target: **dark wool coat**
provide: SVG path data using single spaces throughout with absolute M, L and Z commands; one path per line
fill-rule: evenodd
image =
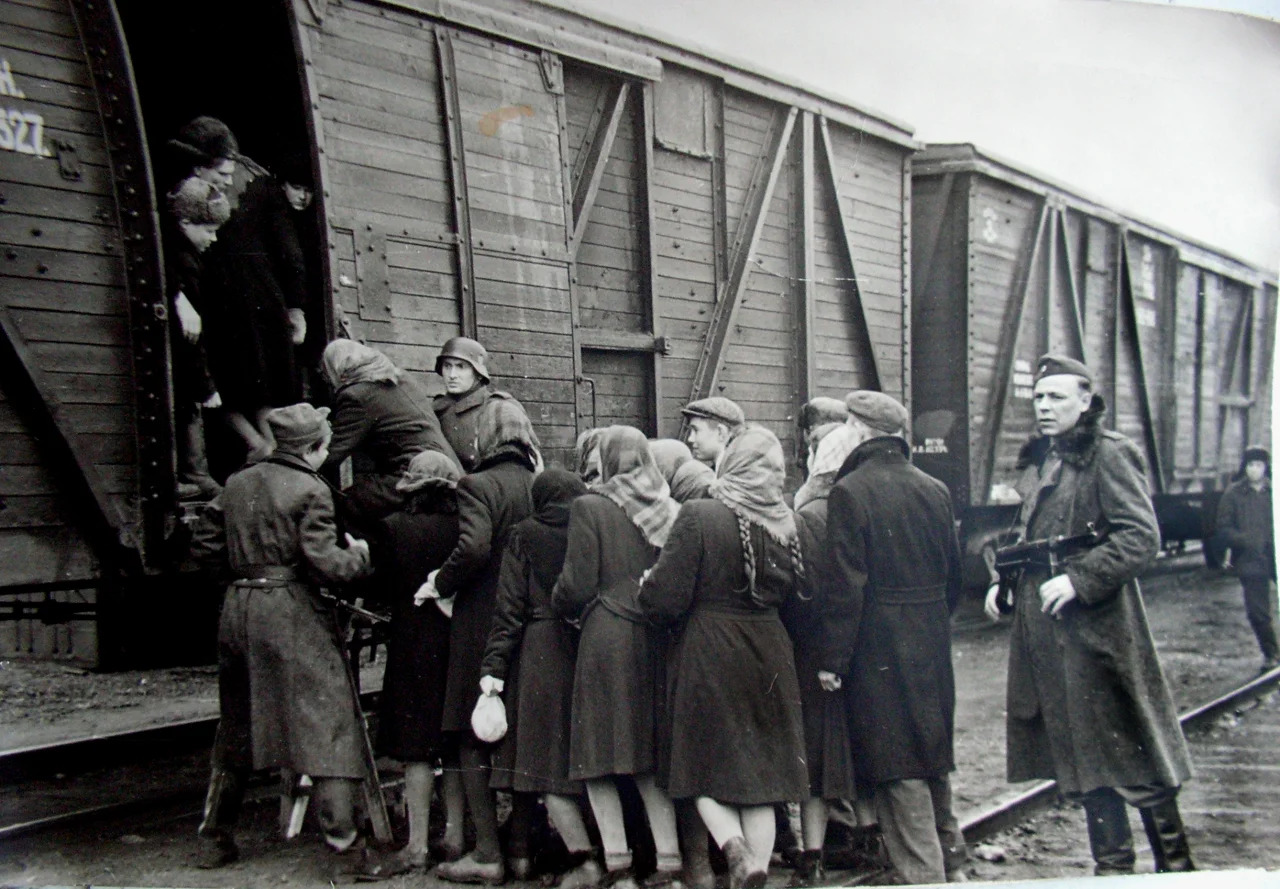
M 800 701 L 790 640 L 776 610 L 796 592 L 790 552 L 753 525 L 750 532 L 756 558 L 756 604 L 749 593 L 737 520 L 732 512 L 718 500 L 694 500 L 683 505 L 660 557 L 640 591 L 639 605 L 651 620 L 668 626 L 683 621 L 669 664 L 669 719 L 663 722 L 669 732 L 669 760 L 658 777 L 674 799 L 705 795 L 729 805 L 763 805 L 806 798 L 808 785 Z
M 961 562 L 951 498 L 945 485 L 910 464 L 907 442 L 898 436 L 871 438 L 853 451 L 838 471 L 828 502 L 828 548 L 833 563 L 824 588 L 824 669 L 846 676 L 843 686 L 851 734 L 855 770 L 860 785 L 870 787 L 892 780 L 933 778 L 954 771 L 953 730 L 955 699 L 949 618 L 962 589 Z
M 552 607 L 552 587 L 544 583 L 545 573 L 534 570 L 544 549 L 559 547 L 563 559 L 565 527 L 548 527 L 531 516 L 518 524 L 509 537 L 500 574 L 495 615 L 480 672 L 504 680 L 503 697 L 507 707 L 509 727 L 498 766 L 506 766 L 511 774 L 497 777 L 496 784 L 522 792 L 572 794 L 582 793 L 582 785 L 569 779 L 572 702 L 578 631 L 556 615 Z
M 263 407 L 285 406 L 301 400 L 301 379 L 287 311 L 307 308 L 307 268 L 295 225 L 296 212 L 290 207 L 277 180 L 263 176 L 250 183 L 228 223 L 220 230 L 218 240 L 207 253 L 205 283 L 209 309 L 207 351 L 220 394 L 227 408 L 249 414 Z
M 377 382 L 356 382 L 338 389 L 331 417 L 332 437 L 326 466 L 336 466 L 349 456 L 355 458 L 355 482 L 343 491 L 345 503 L 354 512 L 358 526 L 380 518 L 399 506 L 404 498 L 395 489 L 396 483 L 414 455 L 425 450 L 439 451 L 457 462 L 457 458 L 444 435 L 427 394 L 417 382 L 406 376 L 396 384 Z
M 1191 774 L 1188 751 L 1149 630 L 1136 578 L 1156 557 L 1160 541 L 1157 520 L 1147 490 L 1144 461 L 1137 446 L 1123 435 L 1100 428 L 1101 400 L 1098 396 L 1074 429 L 1057 439 L 1062 461 L 1042 480 L 1040 475 L 1053 440 L 1037 437 L 1022 449 L 1017 490 L 1023 499 L 1026 539 L 1085 534 L 1091 522 L 1105 537 L 1102 543 L 1067 559 L 1065 569 L 1078 598 L 1065 606 L 1057 620 L 1042 612 L 1038 589 L 1049 577 L 1046 569 L 1026 570 L 1017 588 L 1011 640 L 1007 704 L 1009 781 L 1055 778 L 1064 793 L 1084 793 L 1097 788 L 1146 784 L 1177 786 Z
M 232 577 L 252 581 L 228 586 L 219 627 L 220 722 L 218 752 L 225 767 L 263 769 L 282 767 L 313 776 L 360 778 L 365 775 L 361 715 L 333 609 L 317 597 L 318 586 L 348 582 L 368 572 L 370 559 L 362 551 L 339 548 L 331 493 L 327 484 L 297 457 L 278 455 L 233 474 L 198 528 L 192 550 L 207 560 L 223 553 Z
M 204 343 L 207 335 L 192 343 L 184 337 L 174 304 L 178 293 L 182 292 L 205 324 L 207 312 L 201 287 L 202 267 L 201 255 L 172 218 L 166 217 L 162 229 L 165 264 L 165 281 L 169 310 L 171 343 L 174 369 L 174 399 L 179 411 L 190 411 L 192 405 L 202 403 L 214 394 L 216 388 L 209 367 Z
M 403 762 L 431 762 L 443 752 L 442 722 L 449 650 L 450 621 L 432 602 L 416 607 L 412 598 L 431 570 L 439 568 L 457 544 L 459 519 L 451 506 L 443 506 L 441 495 L 423 493 L 382 520 L 379 534 L 373 539 L 373 560 L 378 569 L 379 586 L 384 587 L 392 609 L 386 665 L 381 693 L 376 752 Z
M 481 664 L 493 621 L 502 556 L 512 527 L 532 513 L 531 487 L 535 475 L 525 462 L 512 455 L 502 454 L 479 466 L 458 483 L 459 541 L 436 577 L 436 587 L 442 597 L 456 596 L 450 630 L 450 650 L 446 694 L 442 724 L 443 730 L 463 732 L 474 741 L 469 718 L 480 693 Z
M 619 774 L 642 775 L 656 771 L 661 680 L 658 652 L 661 641 L 636 604 L 639 577 L 656 561 L 658 553 L 620 507 L 600 494 L 588 494 L 574 500 L 570 508 L 569 539 L 564 567 L 553 592 L 553 605 L 559 614 L 582 621 L 573 691 L 570 774 L 576 780 Z
M 515 400 L 510 394 L 492 388 L 489 384 L 484 384 L 457 399 L 445 393 L 434 397 L 433 407 L 443 434 L 466 472 L 473 471 L 478 460 L 476 440 L 477 423 L 481 412 L 479 408 L 491 398 Z
M 1276 578 L 1271 484 L 1270 479 L 1264 480 L 1261 490 L 1254 490 L 1247 479 L 1241 479 L 1230 486 L 1220 499 L 1217 522 L 1218 535 L 1232 549 L 1232 563 L 1238 576 L 1246 578 Z
M 856 795 L 851 747 L 843 693 L 825 691 L 817 678 L 822 667 L 823 637 L 822 608 L 832 566 L 827 543 L 828 483 L 810 487 L 821 492 L 796 511 L 797 525 L 806 567 L 808 602 L 796 597 L 788 601 L 781 610 L 782 619 L 793 642 L 796 671 L 801 699 L 810 794 L 825 799 L 853 799 Z

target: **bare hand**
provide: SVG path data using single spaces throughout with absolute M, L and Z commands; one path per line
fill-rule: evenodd
M 1042 604 L 1042 612 L 1050 614 L 1055 617 L 1059 617 L 1063 607 L 1070 602 L 1076 599 L 1076 592 L 1069 576 L 1063 574 L 1052 578 L 1040 586 L 1039 593 Z
M 294 345 L 300 345 L 306 340 L 307 326 L 304 310 L 295 308 L 287 310 L 290 323 L 292 327 L 291 340 Z
M 179 322 L 184 338 L 191 343 L 197 342 L 202 334 L 202 320 L 199 314 L 182 291 L 178 291 L 174 301 L 174 307 L 177 312 Z
M 361 551 L 367 556 L 369 552 L 369 543 L 365 540 L 353 537 L 351 533 L 345 532 L 345 538 L 348 550 Z
M 821 687 L 826 691 L 831 692 L 838 691 L 842 686 L 842 680 L 839 675 L 826 671 L 818 671 L 818 677 Z
M 202 403 L 202 407 L 209 409 L 216 409 L 222 407 L 222 400 L 219 393 L 216 391 Z
M 987 592 L 984 604 L 984 612 L 988 618 L 994 622 L 999 620 L 1001 616 L 998 605 L 998 597 L 1000 586 L 998 583 L 991 585 Z

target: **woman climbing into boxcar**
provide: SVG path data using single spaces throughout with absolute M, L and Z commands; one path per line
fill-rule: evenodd
M 414 454 L 395 486 L 401 506 L 383 519 L 371 540 L 373 561 L 392 608 L 386 667 L 381 695 L 376 748 L 378 754 L 403 762 L 409 833 L 407 844 L 392 856 L 365 862 L 365 876 L 382 877 L 426 868 L 428 859 L 428 831 L 433 785 L 433 770 L 443 755 L 445 738 L 441 730 L 448 660 L 450 621 L 437 607 L 415 608 L 414 597 L 425 576 L 441 566 L 458 543 L 457 484 L 462 474 L 453 457 L 432 449 Z M 462 844 L 463 804 L 460 783 L 452 792 L 445 788 L 446 842 Z
M 657 439 L 649 441 L 649 448 L 660 471 L 667 480 L 673 499 L 680 503 L 705 497 L 709 486 L 716 474 L 709 466 L 693 459 L 692 453 L 684 442 L 674 439 Z
M 472 471 L 480 459 L 476 443 L 477 423 L 483 406 L 494 399 L 507 401 L 524 410 L 510 394 L 493 388 L 487 365 L 487 350 L 476 340 L 457 335 L 445 343 L 436 359 L 435 370 L 444 382 L 445 392 L 435 398 L 433 406 L 443 433 L 466 471 Z M 539 446 L 536 435 L 532 439 L 533 447 Z
M 600 482 L 570 507 L 567 560 L 553 592 L 553 608 L 562 616 L 581 619 L 582 629 L 574 677 L 570 778 L 585 781 L 604 847 L 608 886 L 630 882 L 632 860 L 616 781 L 623 776 L 633 777 L 645 806 L 657 853 L 657 881 L 671 882 L 681 867 L 673 805 L 654 780 L 658 762 L 658 725 L 663 699 L 659 641 L 635 603 L 640 578 L 654 563 L 680 509 L 654 463 L 643 433 L 628 426 L 605 427 L 599 438 Z
M 500 575 L 496 611 L 481 670 L 483 683 L 505 696 L 513 718 L 505 741 L 509 772 L 505 784 L 514 794 L 543 794 L 548 814 L 570 855 L 570 867 L 557 884 L 562 889 L 594 886 L 602 874 L 593 857 L 581 809 L 582 784 L 569 778 L 569 749 L 574 671 L 578 633 L 551 610 L 551 595 L 565 559 L 571 503 L 588 489 L 575 473 L 553 468 L 540 474 L 531 487 L 535 513 L 518 524 L 509 537 Z M 523 825 L 513 825 L 509 835 L 509 855 L 514 859 L 527 850 L 528 834 Z
M 781 498 L 785 467 L 782 449 L 775 435 L 761 427 L 747 427 L 731 441 L 722 454 L 709 498 L 685 503 L 658 561 L 641 586 L 638 603 L 644 614 L 659 624 L 685 623 L 668 669 L 674 672 L 670 683 L 671 733 L 667 789 L 673 798 L 693 797 L 710 833 L 730 863 L 730 889 L 764 886 L 775 833 L 774 804 L 806 798 L 807 784 L 802 718 L 791 643 L 777 609 L 796 594 L 805 577 L 795 518 Z
M 812 443 L 815 449 L 808 462 L 809 478 L 795 494 L 794 503 L 809 589 L 816 591 L 813 599 L 805 602 L 796 597 L 784 604 L 780 614 L 792 640 L 803 722 L 810 796 L 801 803 L 801 831 L 803 848 L 792 886 L 819 886 L 824 884 L 823 848 L 827 824 L 827 803 L 857 798 L 843 697 L 824 690 L 818 680 L 822 651 L 821 602 L 815 594 L 822 589 L 821 580 L 831 570 L 826 546 L 827 534 L 827 499 L 838 470 L 857 443 L 850 428 L 842 424 L 825 424 L 813 430 Z M 869 821 L 864 803 L 859 823 Z
M 477 410 L 475 445 L 478 460 L 473 470 L 458 485 L 460 532 L 457 545 L 441 568 L 429 575 L 414 600 L 431 608 L 430 599 L 451 615 L 449 663 L 442 726 L 451 736 L 462 771 L 466 800 L 476 828 L 476 848 L 458 860 L 444 863 L 436 872 L 439 877 L 448 881 L 499 883 L 505 879 L 505 867 L 499 841 L 494 793 L 489 786 L 492 746 L 474 737 L 470 718 L 479 693 L 490 691 L 490 683 L 481 684 L 481 664 L 493 621 L 501 559 L 510 531 L 533 512 L 531 486 L 542 463 L 531 424 L 521 407 L 512 399 L 492 399 Z
M 415 454 L 434 450 L 462 469 L 440 426 L 425 390 L 380 351 L 350 339 L 338 339 L 326 345 L 321 362 L 322 372 L 335 392 L 332 416 L 333 436 L 326 466 L 334 467 L 350 456 L 357 458 L 356 481 L 343 490 L 343 499 L 357 528 L 382 518 L 401 504 L 400 479 Z

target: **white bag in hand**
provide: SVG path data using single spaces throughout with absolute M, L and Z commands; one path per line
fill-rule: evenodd
M 497 742 L 505 736 L 508 727 L 505 707 L 501 698 L 496 695 L 480 695 L 471 717 L 471 725 L 474 733 L 479 740 L 488 743 Z

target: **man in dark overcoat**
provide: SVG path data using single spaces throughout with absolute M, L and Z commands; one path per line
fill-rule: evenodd
M 436 359 L 435 370 L 444 382 L 445 392 L 434 397 L 433 408 L 445 437 L 466 472 L 472 472 L 480 461 L 476 440 L 477 427 L 482 407 L 491 400 L 508 400 L 519 406 L 519 402 L 510 394 L 493 387 L 487 365 L 487 351 L 481 343 L 468 337 L 456 336 L 445 343 Z
M 1015 782 L 1038 778 L 1056 779 L 1063 793 L 1084 803 L 1096 874 L 1133 872 L 1135 857 L 1125 801 L 1139 807 L 1158 871 L 1194 869 L 1175 799 L 1180 785 L 1191 773 L 1188 751 L 1148 627 L 1137 578 L 1157 555 L 1160 539 L 1156 516 L 1148 493 L 1143 456 L 1132 440 L 1100 426 L 1105 404 L 1092 390 L 1092 376 L 1085 364 L 1067 357 L 1047 355 L 1039 359 L 1033 400 L 1039 434 L 1024 446 L 1019 458 L 1020 527 L 1025 540 L 1082 535 L 1096 529 L 1101 540 L 1063 558 L 1055 571 L 1047 558 L 1024 569 L 1015 591 L 1007 696 L 1008 779 Z M 988 616 L 997 614 L 997 585 L 987 595 Z
M 952 811 L 949 775 L 953 770 L 954 675 L 951 660 L 950 616 L 962 588 L 961 561 L 950 495 L 943 484 L 911 465 L 905 433 L 907 410 L 895 400 L 879 392 L 857 391 L 847 395 L 848 421 L 860 442 L 840 468 L 828 500 L 828 546 L 833 566 L 824 584 L 822 684 L 828 691 L 844 691 L 857 781 L 860 788 L 874 789 L 877 816 L 896 875 L 906 883 L 940 883 L 964 861 L 964 841 Z

